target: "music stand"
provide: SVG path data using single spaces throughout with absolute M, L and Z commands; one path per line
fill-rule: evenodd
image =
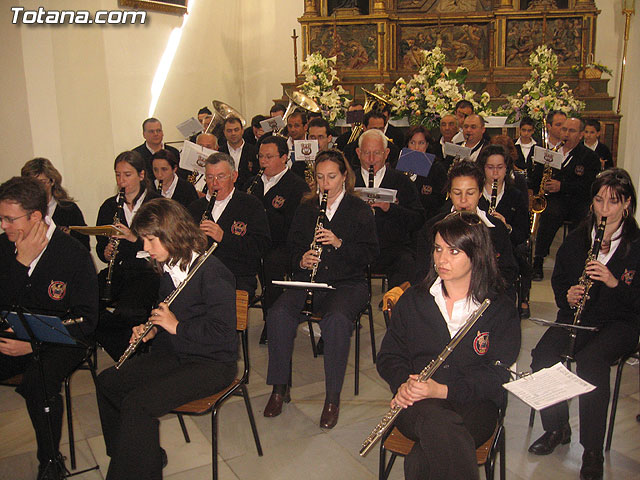
M 51 451 L 56 451 L 50 415 L 51 408 L 49 402 L 49 396 L 46 389 L 44 369 L 42 363 L 41 355 L 42 345 L 47 344 L 67 346 L 80 345 L 87 348 L 87 344 L 71 335 L 64 324 L 62 319 L 54 316 L 33 314 L 26 311 L 23 307 L 17 306 L 15 312 L 9 311 L 2 312 L 2 319 L 13 329 L 13 335 L 2 335 L 12 338 L 29 342 L 32 348 L 32 354 L 39 371 L 44 402 L 44 415 L 46 419 Z M 72 474 L 66 467 L 55 459 L 50 458 L 43 473 L 44 477 L 51 468 L 59 478 L 67 478 L 90 471 L 98 469 L 98 465 Z

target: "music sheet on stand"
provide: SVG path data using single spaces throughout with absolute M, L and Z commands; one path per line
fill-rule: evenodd
M 583 380 L 571 372 L 561 362 L 551 367 L 544 369 L 515 381 L 507 383 L 502 386 L 515 395 L 521 400 L 536 410 L 540 410 L 558 403 L 591 391 L 595 389 L 595 386 Z

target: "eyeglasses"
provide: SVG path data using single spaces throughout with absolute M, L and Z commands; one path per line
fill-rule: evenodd
M 262 159 L 271 160 L 274 158 L 278 158 L 281 156 L 274 154 L 259 154 L 258 156 L 258 160 L 264 160 Z
M 23 218 L 30 215 L 32 213 L 30 212 L 29 212 L 25 214 L 17 217 L 13 217 L 3 216 L 5 217 L 0 216 L 0 223 L 7 222 L 5 223 L 12 224 L 19 219 Z
M 230 174 L 220 174 L 216 175 L 206 175 L 205 177 L 207 181 L 213 181 L 214 179 L 218 181 L 219 182 L 221 182 L 225 180 L 231 176 Z
M 471 226 L 477 225 L 483 223 L 479 216 L 473 212 L 463 211 L 456 211 L 447 215 L 443 220 L 446 220 L 451 218 L 458 217 L 466 224 Z
M 381 157 L 383 156 L 385 152 L 383 151 L 368 151 L 362 150 L 361 149 L 360 154 L 366 157 L 372 155 L 375 157 Z

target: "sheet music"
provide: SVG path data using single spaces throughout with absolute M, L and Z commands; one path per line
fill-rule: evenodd
M 211 155 L 218 152 L 217 151 L 206 148 L 186 140 L 183 145 L 183 149 L 180 156 L 180 167 L 189 171 L 195 171 L 203 175 L 205 171 L 205 163 L 207 158 Z
M 189 138 L 194 135 L 203 131 L 202 125 L 196 118 L 192 117 L 181 123 L 175 127 L 180 131 L 184 138 Z
M 309 162 L 314 161 L 317 154 L 319 150 L 318 141 L 310 139 L 303 140 L 294 140 L 295 161 L 302 161 Z
M 445 142 L 443 150 L 443 154 L 447 156 L 451 156 L 456 157 L 462 159 L 469 157 L 471 154 L 471 148 L 449 142 Z
M 534 146 L 533 161 L 545 165 L 548 161 L 552 168 L 560 170 L 562 166 L 563 158 L 563 154 L 559 152 L 555 152 L 548 149 L 545 149 L 539 146 Z
M 271 132 L 275 130 L 279 130 L 283 129 L 286 125 L 281 115 L 269 118 L 260 122 L 261 127 L 263 128 L 263 132 L 266 133 Z
M 396 200 L 397 190 L 393 189 L 360 187 L 355 187 L 355 192 L 362 200 L 373 203 L 378 202 L 385 202 L 394 203 Z
M 531 407 L 538 411 L 545 408 L 588 392 L 593 391 L 596 387 L 580 378 L 567 369 L 563 364 L 557 362 L 554 366 L 544 369 L 515 381 L 504 384 L 503 387 L 512 393 Z

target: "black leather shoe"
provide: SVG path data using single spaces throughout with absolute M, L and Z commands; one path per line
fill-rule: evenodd
M 167 454 L 165 449 L 161 448 L 160 447 L 161 455 L 161 459 L 162 469 L 164 469 L 168 464 L 168 459 Z
M 272 393 L 264 410 L 263 415 L 268 418 L 275 417 L 281 414 L 282 410 L 283 403 L 290 403 L 290 395 L 288 387 L 284 394 L 276 393 Z
M 316 353 L 319 355 L 323 355 L 324 353 L 324 341 L 322 337 L 321 336 L 316 345 Z
M 259 342 L 260 345 L 266 345 L 267 343 L 267 328 L 266 321 L 262 330 Z
M 336 404 L 326 401 L 321 415 L 320 422 L 320 428 L 331 429 L 337 424 L 339 415 L 339 406 Z
M 528 451 L 536 455 L 547 455 L 552 453 L 559 444 L 569 444 L 571 437 L 571 430 L 569 424 L 567 424 L 556 431 L 546 432 L 529 447 Z
M 542 281 L 544 277 L 543 270 L 543 266 L 544 258 L 542 257 L 534 257 L 533 267 L 532 280 L 533 281 Z
M 601 451 L 591 450 L 585 450 L 582 457 L 582 466 L 580 472 L 580 480 L 602 480 L 603 476 L 603 463 L 604 459 Z
M 525 307 L 521 307 L 520 310 L 520 318 L 522 319 L 526 319 L 530 318 L 530 310 L 529 306 Z

